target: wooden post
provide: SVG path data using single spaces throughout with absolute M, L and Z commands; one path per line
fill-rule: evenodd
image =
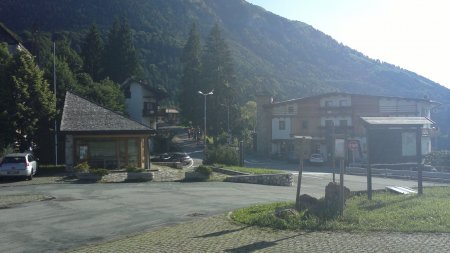
M 423 168 L 422 163 L 422 149 L 421 145 L 422 131 L 422 127 L 420 126 L 418 126 L 416 132 L 416 154 L 417 160 L 418 180 L 418 195 L 422 195 L 423 193 L 423 186 L 422 181 L 423 183 L 422 168 Z
M 296 202 L 295 206 L 296 210 L 300 211 L 300 195 L 301 183 L 303 168 L 304 164 L 303 163 L 303 144 L 304 140 L 302 137 L 300 140 L 300 150 L 299 167 L 298 182 L 297 187 L 296 198 Z
M 368 200 L 372 200 L 372 176 L 371 165 L 370 146 L 370 129 L 371 128 L 367 129 L 367 138 L 366 142 L 367 148 L 367 159 L 368 163 L 367 168 L 367 188 Z
M 340 159 L 340 212 L 341 216 L 343 215 L 345 202 L 344 184 L 344 159 Z

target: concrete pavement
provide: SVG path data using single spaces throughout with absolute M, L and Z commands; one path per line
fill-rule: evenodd
M 31 202 L 2 209 L 0 213 L 0 252 L 51 252 L 66 250 L 79 247 L 86 244 L 103 242 L 129 235 L 161 228 L 169 225 L 178 224 L 228 212 L 238 208 L 254 204 L 281 201 L 294 201 L 296 187 L 284 187 L 215 182 L 193 183 L 151 183 L 71 184 L 70 183 L 6 187 L 1 188 L 0 197 L 13 195 L 20 196 L 35 194 L 51 197 L 49 201 Z M 302 192 L 318 197 L 323 196 L 325 185 L 331 180 L 331 175 L 324 173 L 305 173 L 302 183 Z M 381 189 L 388 185 L 414 186 L 416 182 L 388 179 L 374 179 L 374 189 Z M 356 176 L 346 176 L 346 185 L 352 190 L 365 190 L 365 178 Z

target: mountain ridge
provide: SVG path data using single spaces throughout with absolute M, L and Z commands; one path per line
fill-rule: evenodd
M 128 18 L 131 27 L 134 31 L 135 44 L 140 50 L 148 78 L 152 83 L 162 83 L 175 95 L 180 85 L 180 69 L 178 60 L 190 26 L 193 22 L 197 23 L 203 39 L 216 21 L 220 25 L 231 49 L 236 66 L 237 78 L 245 96 L 243 100 L 254 99 L 255 90 L 266 90 L 281 99 L 285 99 L 338 91 L 365 94 L 388 95 L 418 98 L 429 97 L 434 100 L 445 101 L 450 99 L 450 90 L 420 75 L 393 65 L 375 60 L 338 42 L 328 35 L 303 22 L 289 20 L 243 0 L 229 0 L 225 1 L 209 0 L 131 0 L 127 1 L 113 0 L 87 0 L 83 1 L 67 0 L 60 1 L 56 0 L 39 1 L 27 0 L 3 0 L 0 4 L 0 16 L 6 25 L 17 32 L 36 29 L 46 32 L 57 32 L 66 31 L 83 34 L 92 23 L 96 23 L 104 32 L 117 16 L 124 16 Z

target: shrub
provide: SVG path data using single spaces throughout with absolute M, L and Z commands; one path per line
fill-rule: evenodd
M 203 161 L 204 164 L 212 164 L 216 163 L 228 165 L 238 165 L 239 161 L 239 158 L 238 153 L 236 149 L 232 147 L 222 146 L 219 146 L 215 147 L 209 147 L 206 151 L 205 158 Z
M 75 172 L 85 173 L 89 172 L 90 168 L 90 167 L 86 160 L 85 162 L 80 163 L 75 166 L 74 168 Z
M 39 167 L 39 174 L 43 175 L 44 174 L 49 175 L 61 173 L 65 173 L 66 172 L 65 168 L 66 169 L 65 165 L 54 165 L 44 164 L 40 164 Z
M 89 171 L 89 173 L 98 175 L 105 176 L 109 174 L 109 171 L 107 169 L 99 168 L 91 168 Z
M 145 170 L 145 169 L 137 167 L 129 166 L 127 167 L 126 168 L 126 172 L 144 172 Z
M 425 163 L 434 166 L 445 166 L 450 167 L 450 151 L 446 150 L 442 150 L 444 151 L 434 151 L 426 155 L 425 156 Z
M 212 169 L 210 167 L 201 165 L 201 166 L 198 167 L 194 170 L 197 172 L 203 174 L 207 176 L 210 176 L 212 173 Z

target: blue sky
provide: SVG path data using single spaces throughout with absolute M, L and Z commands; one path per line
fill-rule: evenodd
M 302 21 L 331 36 L 338 41 L 372 58 L 387 62 L 415 72 L 428 78 L 442 85 L 450 88 L 450 1 L 441 0 L 312 0 L 248 0 L 246 1 L 262 7 L 269 11 L 292 20 Z

